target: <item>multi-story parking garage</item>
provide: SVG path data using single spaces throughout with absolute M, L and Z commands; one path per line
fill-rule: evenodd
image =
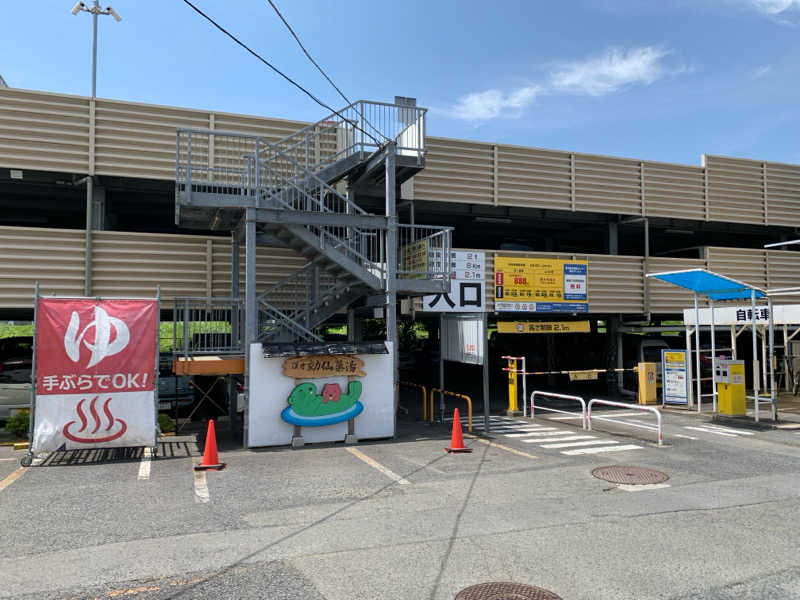
M 452 226 L 452 248 L 485 252 L 485 308 L 496 321 L 493 275 L 498 256 L 586 261 L 587 267 L 587 313 L 596 334 L 598 321 L 612 344 L 619 322 L 655 323 L 680 319 L 680 311 L 691 303 L 691 296 L 644 277 L 649 272 L 701 267 L 765 288 L 800 286 L 795 252 L 763 249 L 764 244 L 793 238 L 800 223 L 800 166 L 704 155 L 699 167 L 427 136 L 424 140 L 424 168 L 407 172 L 396 199 L 399 221 L 424 226 Z M 213 220 L 176 221 L 176 129 L 247 134 L 273 143 L 307 126 L 302 122 L 5 88 L 0 91 L 0 318 L 30 319 L 35 281 L 43 294 L 114 296 L 151 296 L 158 284 L 167 308 L 173 298 L 231 296 L 231 249 L 240 243 Z M 309 254 L 276 236 L 262 239 L 256 253 L 255 286 L 261 291 L 306 265 Z M 566 348 L 562 354 L 573 359 L 592 350 L 609 355 L 605 339 L 595 336 L 582 353 Z M 367 209 L 382 208 L 381 193 L 365 188 L 357 195 Z M 215 169 L 213 145 L 205 145 L 206 167 Z M 527 313 L 527 319 L 548 319 L 547 314 Z M 336 187 L 346 195 L 347 180 Z M 238 262 L 244 278 L 245 260 Z

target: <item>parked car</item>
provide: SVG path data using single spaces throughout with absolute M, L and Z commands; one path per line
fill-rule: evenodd
M 194 402 L 194 389 L 190 384 L 190 377 L 177 375 L 173 372 L 171 363 L 172 359 L 172 355 L 168 353 L 162 353 L 160 356 L 159 367 L 159 375 L 158 390 L 159 396 L 158 409 L 162 411 L 169 411 L 174 409 L 176 405 L 179 410 L 189 406 Z
M 0 421 L 4 421 L 11 417 L 17 410 L 29 408 L 30 404 L 32 353 L 22 355 L 8 357 L 0 363 Z
M 33 336 L 13 336 L 15 337 L 0 338 L 0 363 L 3 363 L 6 359 L 17 356 L 32 356 L 33 340 Z

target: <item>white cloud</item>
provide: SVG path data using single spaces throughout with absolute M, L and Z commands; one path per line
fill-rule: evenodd
M 612 48 L 599 56 L 579 61 L 558 64 L 552 68 L 546 80 L 539 84 L 531 84 L 509 91 L 494 88 L 464 95 L 453 105 L 440 111 L 454 118 L 470 121 L 484 121 L 497 118 L 519 118 L 538 96 L 558 94 L 602 96 L 632 85 L 648 85 L 666 76 L 688 71 L 686 67 L 667 69 L 662 60 L 671 53 L 664 49 L 651 46 L 644 46 L 624 51 Z
M 616 49 L 609 50 L 600 57 L 565 64 L 551 72 L 550 80 L 552 88 L 557 91 L 598 96 L 614 92 L 623 87 L 634 84 L 648 85 L 663 77 L 666 72 L 661 60 L 669 53 L 665 49 L 649 46 L 630 49 L 626 52 Z
M 507 94 L 497 89 L 492 89 L 481 92 L 470 93 L 460 98 L 458 102 L 447 111 L 453 117 L 465 120 L 474 121 L 486 120 L 499 117 L 512 118 L 518 118 L 521 114 L 523 109 L 533 103 L 539 90 L 536 86 L 526 86 L 517 89 Z
M 766 75 L 771 71 L 771 65 L 764 65 L 755 69 L 752 73 L 753 78 L 757 79 L 761 78 Z
M 793 8 L 796 9 L 800 9 L 800 0 L 751 0 L 755 7 L 765 13 L 772 15 L 778 15 Z

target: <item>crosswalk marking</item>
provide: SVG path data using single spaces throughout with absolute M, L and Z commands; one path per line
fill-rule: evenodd
M 618 442 L 610 440 L 593 440 L 589 441 L 583 441 L 560 443 L 552 443 L 544 444 L 540 447 L 554 449 L 563 448 L 587 446 L 607 445 L 612 444 L 617 444 Z
M 738 429 L 709 424 L 705 424 L 701 426 L 685 426 L 684 428 L 690 430 L 704 432 L 727 437 L 750 436 L 755 435 L 754 432 L 746 431 Z
M 724 432 L 734 433 L 740 435 L 755 435 L 755 432 L 746 431 L 739 429 L 727 427 L 716 425 L 711 425 L 709 424 L 704 426 L 707 428 Z
M 525 435 L 506 434 L 506 437 L 514 437 L 527 438 L 521 441 L 525 441 L 529 438 L 533 438 L 529 441 L 538 441 L 538 438 L 552 436 L 562 436 L 571 435 L 576 432 L 559 430 L 551 429 L 553 430 L 523 434 Z
M 580 435 L 563 435 L 558 437 L 539 438 L 529 439 L 525 439 L 519 440 L 525 443 L 532 443 L 553 442 L 566 441 L 579 440 L 594 439 L 594 436 Z
M 491 433 L 518 440 L 527 444 L 536 444 L 542 448 L 558 450 L 562 455 L 596 454 L 604 452 L 613 452 L 623 450 L 641 449 L 641 446 L 633 444 L 624 444 L 612 439 L 597 439 L 597 436 L 574 428 L 562 429 L 549 418 L 538 423 L 517 419 L 513 417 L 496 417 L 492 416 L 489 423 Z M 483 417 L 473 417 L 473 430 L 481 431 L 485 429 L 485 421 Z M 462 427 L 466 427 L 468 423 L 467 417 L 460 416 Z M 598 417 L 602 420 L 613 420 L 608 417 L 620 415 L 608 413 L 607 417 Z M 650 429 L 649 425 L 642 424 L 638 427 Z M 452 423 L 452 419 L 445 419 L 445 423 Z M 640 412 L 626 414 L 639 416 Z
M 552 432 L 556 432 L 556 428 L 542 428 L 537 430 L 517 433 L 505 433 L 504 436 L 507 437 L 527 437 L 541 435 L 552 435 Z
M 698 431 L 715 434 L 728 437 L 737 437 L 737 435 L 732 433 L 728 433 L 719 431 L 716 431 L 702 427 L 685 426 L 685 429 L 693 430 L 694 431 Z
M 600 453 L 642 449 L 642 447 L 637 445 L 630 444 L 626 445 L 621 445 L 590 448 L 581 448 L 570 450 L 565 450 L 561 451 L 562 454 L 569 455 L 597 454 Z

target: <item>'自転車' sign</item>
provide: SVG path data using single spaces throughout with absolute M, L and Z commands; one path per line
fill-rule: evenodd
M 149 300 L 110 300 L 63 298 L 40 298 L 37 303 L 35 369 L 35 404 L 32 452 L 105 447 L 155 446 L 155 368 L 157 328 L 157 302 Z

